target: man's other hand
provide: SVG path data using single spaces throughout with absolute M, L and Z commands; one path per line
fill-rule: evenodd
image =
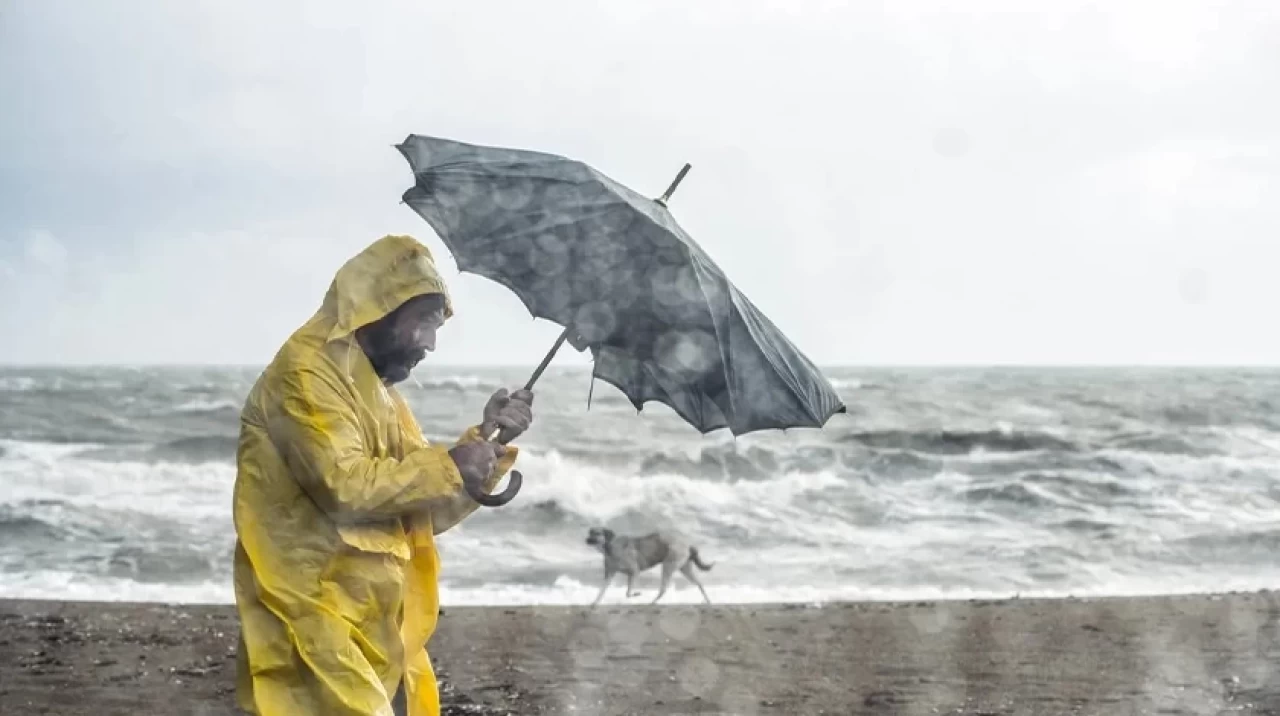
M 505 389 L 500 389 L 491 396 L 484 409 L 481 431 L 488 438 L 495 429 L 499 429 L 498 442 L 505 444 L 510 442 L 527 430 L 533 420 L 531 408 L 533 397 L 532 391 L 521 389 L 510 393 Z
M 464 482 L 474 486 L 479 486 L 493 474 L 498 458 L 505 454 L 506 450 L 502 445 L 493 442 L 477 441 L 455 446 L 449 450 L 450 456 L 456 464 Z

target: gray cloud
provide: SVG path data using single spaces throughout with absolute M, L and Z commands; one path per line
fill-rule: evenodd
M 1280 12 L 1271 2 L 1046 2 L 1030 13 L 1023 2 L 982 0 L 957 13 L 949 3 L 728 2 L 560 3 L 555 6 L 492 0 L 443 8 L 405 0 L 361 7 L 340 2 L 73 2 L 18 0 L 0 10 L 0 92 L 15 109 L 0 114 L 0 328 L 24 339 L 0 347 L 0 361 L 263 361 L 315 307 L 339 263 L 383 232 L 411 232 L 444 253 L 428 226 L 397 202 L 411 177 L 391 145 L 412 131 L 545 150 L 581 158 L 640 190 L 658 194 L 685 160 L 696 166 L 671 208 L 753 300 L 819 362 L 1276 362 L 1280 341 L 1262 329 L 1280 295 L 1270 269 L 1280 258 L 1280 44 Z M 453 277 L 461 312 L 442 337 L 442 362 L 535 362 L 557 330 L 532 323 L 506 291 L 473 276 Z

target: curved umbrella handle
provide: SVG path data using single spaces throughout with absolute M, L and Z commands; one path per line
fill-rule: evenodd
M 471 498 L 482 506 L 489 507 L 498 507 L 506 504 L 516 497 L 523 484 L 523 477 L 520 471 L 512 470 L 509 475 L 508 485 L 501 493 L 491 494 L 484 493 L 477 484 L 464 482 L 464 487 Z M 497 439 L 500 433 L 500 429 L 495 429 L 486 439 L 491 442 Z
M 469 496 L 480 505 L 487 507 L 498 507 L 507 504 L 517 495 L 523 484 L 523 475 L 517 470 L 511 470 L 507 486 L 501 493 L 493 494 L 487 494 L 481 491 L 480 487 L 472 483 L 463 483 Z

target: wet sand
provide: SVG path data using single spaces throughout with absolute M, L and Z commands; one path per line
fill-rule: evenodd
M 999 714 L 1003 715 L 1078 714 L 1280 714 L 1280 595 L 1266 593 L 1150 598 L 839 604 L 823 606 L 672 607 L 532 608 L 447 608 L 432 648 L 444 681 L 446 714 Z M 235 615 L 230 607 L 0 601 L 0 715 L 234 715 Z

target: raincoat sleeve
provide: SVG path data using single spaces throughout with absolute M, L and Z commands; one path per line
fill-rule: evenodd
M 448 503 L 461 495 L 465 497 L 461 476 L 446 447 L 424 446 L 405 455 L 403 460 L 370 457 L 353 404 L 333 381 L 315 370 L 301 369 L 287 373 L 281 378 L 278 411 L 268 419 L 268 434 L 301 486 L 335 522 L 347 523 L 394 518 L 431 509 L 437 503 Z
M 480 506 L 463 491 L 453 497 L 432 502 L 430 514 L 433 535 L 439 535 L 456 525 L 476 510 Z M 421 428 L 403 401 L 398 401 L 397 408 L 407 445 L 411 450 L 431 449 L 426 440 L 422 438 Z M 518 449 L 512 446 L 507 446 L 507 452 L 499 459 L 492 475 L 483 482 L 484 492 L 491 493 L 503 477 L 515 463 Z M 471 426 L 464 433 L 454 445 L 485 440 L 479 426 Z

